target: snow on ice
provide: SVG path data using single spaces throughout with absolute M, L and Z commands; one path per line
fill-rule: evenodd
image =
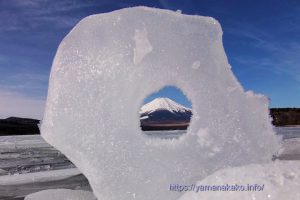
M 192 110 L 179 104 L 168 98 L 157 98 L 152 101 L 146 104 L 141 107 L 140 113 L 151 113 L 158 110 L 166 110 L 172 113 L 175 112 L 183 112 L 190 111 Z
M 6 186 L 15 185 L 26 184 L 34 182 L 38 182 L 40 183 L 50 181 L 56 181 L 66 179 L 73 176 L 80 175 L 81 173 L 78 169 L 74 168 L 69 168 L 71 169 L 65 169 L 48 171 L 32 173 L 23 174 L 9 175 L 0 176 L 0 186 Z
M 211 17 L 191 16 L 172 11 L 141 7 L 121 9 L 110 13 L 89 16 L 79 22 L 60 44 L 52 67 L 46 109 L 40 132 L 46 141 L 64 153 L 83 173 L 88 179 L 97 198 L 114 200 L 125 199 L 161 200 L 179 198 L 181 194 L 169 191 L 169 185 L 174 183 L 189 184 L 194 183 L 222 168 L 257 163 L 266 163 L 270 161 L 273 153 L 278 149 L 279 143 L 270 121 L 267 98 L 244 90 L 233 74 L 222 45 L 222 30 L 218 22 Z M 193 106 L 193 116 L 187 133 L 178 139 L 166 140 L 151 138 L 143 134 L 140 128 L 139 113 L 143 100 L 150 94 L 168 85 L 179 87 L 191 101 Z
M 24 200 L 97 200 L 93 194 L 92 192 L 86 191 L 73 190 L 65 189 L 48 189 L 50 190 L 46 190 L 31 194 L 27 196 L 26 196 Z
M 300 161 L 286 161 L 284 162 L 277 162 L 269 164 L 259 165 L 255 164 L 239 167 L 231 168 L 220 170 L 213 174 L 198 182 L 194 188 L 203 188 L 209 186 L 217 188 L 224 186 L 223 189 L 226 190 L 227 185 L 235 186 L 231 189 L 239 191 L 204 191 L 198 190 L 186 192 L 179 200 L 216 200 L 220 199 L 231 200 L 251 200 L 280 200 L 285 199 L 292 200 L 296 200 L 300 199 L 300 194 L 299 190 L 300 184 L 300 177 L 299 173 L 300 169 Z

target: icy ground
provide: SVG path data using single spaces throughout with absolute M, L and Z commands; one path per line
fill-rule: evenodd
M 53 147 L 48 144 L 40 135 L 29 135 L 25 136 L 6 136 L 0 137 L 0 175 L 13 174 L 21 174 L 26 173 L 61 169 L 74 168 L 75 166 L 61 153 Z M 276 127 L 276 132 L 283 137 L 282 147 L 279 151 L 281 159 L 300 159 L 300 126 L 296 127 Z M 183 130 L 174 130 L 172 131 L 148 131 L 143 133 L 152 138 L 171 139 L 178 138 L 187 131 Z
M 6 136 L 0 137 L 0 175 L 11 174 L 21 174 L 25 173 L 51 170 L 71 168 L 75 167 L 65 156 L 47 143 L 43 140 L 41 136 L 37 135 L 27 135 L 25 136 Z
M 26 200 L 96 200 L 96 199 L 92 192 L 84 191 L 78 191 L 62 189 L 57 189 L 55 190 L 47 190 L 35 193 L 35 194 L 28 195 L 25 199 Z
M 59 151 L 49 145 L 38 135 L 34 135 L 30 136 L 18 136 L 0 137 L 0 161 L 3 171 L 2 176 L 0 176 L 0 199 L 11 200 L 24 197 L 25 195 L 42 190 L 53 188 L 86 189 L 91 190 L 85 177 L 76 169 L 69 167 L 73 166 Z M 285 138 L 279 151 L 278 159 L 283 160 L 300 160 L 300 127 L 277 127 L 276 132 Z M 144 132 L 150 137 L 158 137 L 164 139 L 178 138 L 186 132 L 182 130 L 176 131 L 152 131 Z M 53 166 L 53 163 L 59 163 L 60 168 L 54 167 L 43 167 L 46 162 L 48 166 Z M 32 171 L 24 169 L 24 166 L 31 166 Z M 8 173 L 13 173 L 16 175 L 4 175 Z M 30 172 L 34 172 L 36 171 L 43 171 L 36 173 L 27 173 Z M 28 174 L 17 175 L 20 173 L 26 173 Z M 16 163 L 23 167 L 17 167 Z M 66 169 L 64 170 L 55 170 L 57 169 Z
M 28 194 L 42 190 L 56 188 L 82 189 L 81 190 L 87 189 L 90 190 L 88 182 L 86 179 L 64 155 L 44 141 L 40 135 L 29 135 L 25 136 L 4 136 L 0 137 L 0 199 L 2 200 L 23 199 Z
M 39 172 L 23 174 L 8 175 L 0 176 L 0 200 L 12 200 L 23 199 L 27 195 L 36 192 L 48 189 L 54 189 L 52 188 L 58 189 L 63 188 L 68 189 L 87 190 L 91 191 L 89 184 L 85 177 L 75 168 L 69 168 L 71 169 L 56 170 Z
M 177 200 L 215 200 L 219 199 L 234 200 L 246 199 L 257 200 L 280 200 L 284 199 L 293 200 L 299 200 L 300 196 L 298 189 L 300 185 L 299 179 L 300 161 L 277 161 L 272 163 L 262 165 L 254 164 L 240 167 L 226 168 L 218 171 L 212 174 L 195 184 L 198 188 L 186 191 L 169 191 L 172 192 L 179 192 L 182 196 Z M 25 200 L 68 200 L 66 199 L 75 200 L 94 200 L 96 199 L 91 192 L 60 189 L 55 189 L 53 190 L 46 190 L 26 196 Z M 215 190 L 206 191 L 199 188 L 207 186 L 214 187 L 226 187 L 226 185 L 234 186 L 238 185 L 239 189 L 225 190 L 221 191 Z
M 276 127 L 276 133 L 283 136 L 283 139 L 297 138 L 300 137 L 300 126 L 289 126 L 285 127 Z
M 291 200 L 300 200 L 300 194 L 299 190 L 300 184 L 300 161 L 292 161 L 280 162 L 277 161 L 272 163 L 259 165 L 255 164 L 239 167 L 229 168 L 220 170 L 208 176 L 196 184 L 197 186 L 216 185 L 220 186 L 229 184 L 230 185 L 239 185 L 240 187 L 229 191 L 227 190 L 216 191 L 218 190 L 199 192 L 187 192 L 178 200 L 217 200 L 221 199 L 226 200 L 284 200 L 282 199 Z M 261 188 L 254 189 L 255 184 Z M 248 188 L 248 184 L 252 186 Z

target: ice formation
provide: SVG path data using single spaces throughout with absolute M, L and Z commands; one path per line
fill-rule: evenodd
M 51 189 L 49 190 L 45 190 L 31 194 L 27 196 L 26 196 L 24 200 L 97 200 L 93 193 L 88 191 L 73 190 L 67 189 Z
M 284 199 L 293 200 L 300 200 L 300 173 L 299 175 L 300 167 L 300 161 L 286 161 L 284 162 L 276 162 L 271 164 L 259 165 L 254 165 L 254 164 L 242 167 L 229 168 L 218 171 L 195 184 L 194 191 L 187 191 L 179 200 L 217 200 L 221 199 L 232 200 L 251 200 L 280 200 Z M 231 187 L 234 190 L 239 190 L 237 191 L 204 191 L 209 185 L 211 189 L 215 186 L 215 190 L 222 190 L 226 190 Z
M 273 153 L 278 149 L 278 141 L 271 125 L 268 110 L 268 101 L 266 97 L 249 92 L 245 92 L 233 74 L 222 45 L 222 31 L 218 22 L 211 17 L 191 16 L 172 11 L 141 7 L 135 7 L 87 17 L 77 24 L 60 44 L 52 67 L 46 109 L 40 132 L 46 141 L 64 153 L 87 177 L 98 199 L 112 200 L 129 199 L 157 200 L 178 198 L 182 194 L 169 191 L 169 185 L 178 183 L 185 184 L 194 183 L 219 169 L 230 166 L 237 166 L 253 163 L 264 163 L 270 161 Z M 178 139 L 170 140 L 154 139 L 143 135 L 140 128 L 139 111 L 145 97 L 167 85 L 179 87 L 193 104 L 193 116 L 187 133 Z

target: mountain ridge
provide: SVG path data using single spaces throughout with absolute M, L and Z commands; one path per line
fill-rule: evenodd
M 142 106 L 140 113 L 151 112 L 158 110 L 167 110 L 171 112 L 180 112 L 191 111 L 191 109 L 184 106 L 168 98 L 164 97 L 165 98 L 162 97 L 158 98 L 157 98 L 146 104 Z
M 140 113 L 141 128 L 145 131 L 152 130 L 178 130 L 187 129 L 192 115 L 191 109 L 184 106 L 168 98 L 157 98 L 142 106 Z

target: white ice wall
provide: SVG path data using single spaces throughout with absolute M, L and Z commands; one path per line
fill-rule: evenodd
M 219 169 L 230 166 L 237 166 L 252 163 L 262 163 L 269 162 L 273 153 L 278 149 L 278 142 L 270 122 L 267 97 L 244 91 L 232 72 L 222 45 L 222 31 L 219 23 L 211 17 L 191 16 L 170 11 L 143 7 L 135 7 L 87 17 L 77 24 L 60 44 L 52 66 L 45 116 L 41 128 L 41 132 L 46 141 L 63 152 L 88 178 L 98 199 L 112 200 L 129 199 L 157 200 L 175 199 L 182 194 L 169 192 L 169 183 L 194 183 Z M 193 117 L 186 135 L 177 140 L 152 139 L 141 133 L 139 118 L 139 110 L 145 97 L 167 85 L 178 86 L 193 103 Z

